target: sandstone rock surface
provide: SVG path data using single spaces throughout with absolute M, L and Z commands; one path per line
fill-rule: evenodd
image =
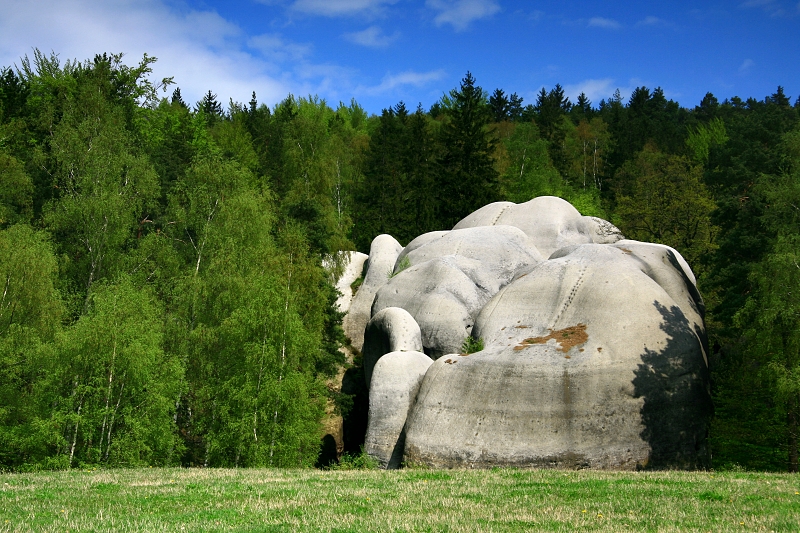
M 396 260 L 403 248 L 394 238 L 388 235 L 378 235 L 371 244 L 370 253 L 364 265 L 364 280 L 352 300 L 348 320 L 344 329 L 352 344 L 356 349 L 361 350 L 363 346 L 365 328 L 371 317 L 371 309 L 373 300 L 378 290 L 387 282 L 392 271 Z
M 397 274 L 378 290 L 372 308 L 373 315 L 388 307 L 400 307 L 407 310 L 420 325 L 425 352 L 435 357 L 460 350 L 462 344 L 471 331 L 476 317 L 486 302 L 504 286 L 542 261 L 542 257 L 525 233 L 515 227 L 500 225 L 489 227 L 478 227 L 428 234 L 422 242 L 415 240 L 399 256 L 395 270 Z M 401 272 L 397 269 L 404 261 L 408 265 Z
M 351 286 L 354 281 L 361 276 L 364 268 L 364 265 L 369 255 L 354 251 L 350 251 L 346 256 L 344 270 L 336 285 L 337 290 L 341 293 L 336 303 L 337 307 L 340 312 L 348 313 L 352 301 L 354 296 Z M 344 321 L 347 321 L 350 315 L 346 313 Z
M 390 469 L 403 460 L 438 467 L 524 466 L 615 469 L 704 467 L 708 460 L 706 437 L 711 410 L 703 302 L 690 267 L 676 250 L 662 245 L 626 240 L 616 227 L 600 219 L 581 216 L 571 205 L 557 198 L 541 197 L 519 205 L 506 202 L 490 204 L 462 220 L 452 231 L 421 235 L 395 256 L 393 275 L 375 290 L 371 311 L 376 320 L 365 349 L 374 368 L 371 378 L 368 451 Z M 412 329 L 417 324 L 427 361 L 413 343 L 390 342 L 391 332 Z M 458 353 L 467 335 L 483 340 L 484 350 L 470 354 Z M 403 352 L 394 349 L 401 344 L 415 350 Z
M 594 242 L 592 237 L 595 231 L 593 227 L 588 227 L 582 215 L 568 202 L 560 198 L 549 196 L 542 196 L 520 204 L 508 202 L 499 202 L 487 205 L 464 218 L 454 226 L 454 230 L 470 227 L 483 226 L 506 225 L 517 227 L 527 234 L 543 257 L 547 257 L 556 250 L 568 245 L 590 243 Z
M 366 384 L 369 389 L 372 376 L 373 368 L 377 362 L 383 355 L 391 352 L 410 351 L 422 352 L 423 348 L 419 326 L 414 319 L 406 310 L 396 307 L 389 307 L 383 309 L 375 314 L 370 321 L 364 333 L 363 362 Z
M 591 216 L 583 216 L 584 224 L 588 231 L 594 243 L 599 244 L 612 244 L 625 238 L 618 228 L 609 222 L 600 218 Z
M 593 244 L 576 247 L 571 253 L 541 264 L 529 274 L 506 287 L 486 305 L 477 320 L 474 335 L 483 338 L 488 348 L 450 364 L 437 361 L 428 373 L 408 422 L 406 460 L 442 467 L 543 466 L 633 469 L 648 466 L 694 467 L 702 464 L 708 409 L 707 374 L 702 348 L 692 324 L 675 300 L 643 271 L 638 259 L 617 248 Z
M 375 366 L 373 375 L 375 382 L 371 389 L 369 399 L 369 420 L 365 443 L 365 452 L 377 459 L 383 468 L 398 468 L 403 458 L 406 420 L 409 410 L 415 399 L 421 382 L 428 368 L 434 362 L 423 353 L 412 351 L 391 352 L 382 356 Z

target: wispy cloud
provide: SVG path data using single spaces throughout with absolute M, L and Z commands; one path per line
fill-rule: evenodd
M 357 91 L 366 94 L 373 95 L 386 93 L 398 88 L 409 85 L 417 87 L 422 87 L 430 83 L 441 80 L 446 75 L 443 69 L 425 72 L 408 71 L 397 74 L 386 74 L 379 85 L 370 87 L 360 87 Z
M 311 52 L 313 48 L 311 44 L 300 44 L 287 41 L 279 35 L 275 34 L 264 34 L 252 37 L 247 40 L 247 46 L 254 50 L 258 50 L 266 59 L 278 62 L 283 62 L 289 60 L 299 60 L 308 56 Z
M 296 0 L 291 5 L 291 9 L 297 11 L 309 14 L 333 17 L 338 16 L 347 16 L 363 14 L 372 15 L 382 14 L 385 8 L 389 5 L 395 4 L 398 0 Z
M 788 13 L 786 8 L 783 2 L 778 0 L 747 0 L 740 4 L 740 8 L 759 8 L 766 12 L 769 15 L 773 17 L 777 17 L 785 15 Z M 800 11 L 800 3 L 798 3 L 796 7 L 797 11 Z
M 610 29 L 614 30 L 619 29 L 623 26 L 617 21 L 612 19 L 601 17 L 594 17 L 588 20 L 588 27 L 596 27 L 606 29 Z
M 673 23 L 661 18 L 654 16 L 648 16 L 643 19 L 636 22 L 636 26 L 666 27 L 671 27 L 675 25 Z
M 431 9 L 438 12 L 434 19 L 437 26 L 441 26 L 445 24 L 451 24 L 456 31 L 464 31 L 469 25 L 473 21 L 488 17 L 500 11 L 500 5 L 494 0 L 426 0 L 426 6 Z
M 527 14 L 527 18 L 532 21 L 534 22 L 538 22 L 544 17 L 545 13 L 544 11 L 538 10 L 534 10 Z
M 375 48 L 381 48 L 386 47 L 399 38 L 400 34 L 396 32 L 391 35 L 387 35 L 377 26 L 372 26 L 360 32 L 347 33 L 342 36 L 347 40 L 363 46 Z
M 738 69 L 739 74 L 742 75 L 748 74 L 754 65 L 755 67 L 755 63 L 751 58 L 750 60 L 749 58 L 744 60 Z

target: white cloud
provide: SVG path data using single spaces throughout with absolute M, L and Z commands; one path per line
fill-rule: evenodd
M 624 102 L 632 93 L 635 88 L 640 87 L 648 87 L 652 94 L 654 86 L 646 81 L 639 78 L 630 78 L 625 86 L 617 84 L 615 79 L 611 78 L 603 78 L 601 79 L 588 79 L 572 84 L 568 84 L 564 86 L 565 93 L 574 104 L 577 100 L 578 95 L 582 92 L 588 97 L 594 107 L 598 106 L 601 100 L 609 101 L 613 96 L 616 90 L 619 90 Z M 669 98 L 675 96 L 665 90 L 665 95 Z
M 426 6 L 434 10 L 439 12 L 434 19 L 437 26 L 441 26 L 445 24 L 451 24 L 456 31 L 464 31 L 472 21 L 478 20 L 492 15 L 500 11 L 500 5 L 494 0 L 426 0 Z
M 199 101 L 210 88 L 224 105 L 231 98 L 237 101 L 248 101 L 254 89 L 260 102 L 274 104 L 289 94 L 322 94 L 328 88 L 338 91 L 352 89 L 354 74 L 345 69 L 321 68 L 309 64 L 311 45 L 292 43 L 278 35 L 266 34 L 248 38 L 240 27 L 226 20 L 214 11 L 177 10 L 166 0 L 61 0 L 57 2 L 40 0 L 4 0 L 0 5 L 0 66 L 19 65 L 22 55 L 32 56 L 32 47 L 37 47 L 45 53 L 55 51 L 63 62 L 69 59 L 86 60 L 98 53 L 125 53 L 124 63 L 135 64 L 146 54 L 160 58 L 154 66 L 153 80 L 171 75 L 188 103 Z
M 398 31 L 391 35 L 385 35 L 378 26 L 372 26 L 362 31 L 351 33 L 347 33 L 343 35 L 344 38 L 353 43 L 368 47 L 379 48 L 386 47 L 399 38 L 400 35 Z
M 361 14 L 376 15 L 381 14 L 387 5 L 392 5 L 399 0 L 297 0 L 290 6 L 293 10 L 314 15 L 329 16 L 345 16 Z
M 373 95 L 387 93 L 399 87 L 410 85 L 417 87 L 421 87 L 435 81 L 441 80 L 445 75 L 444 70 L 437 70 L 433 71 L 423 72 L 408 71 L 397 74 L 386 74 L 379 85 L 370 87 L 360 87 L 356 90 L 364 94 Z
M 594 17 L 588 20 L 588 27 L 596 27 L 606 29 L 618 29 L 622 27 L 620 23 L 615 20 L 601 17 Z
M 583 92 L 587 96 L 594 106 L 598 105 L 601 99 L 609 99 L 617 88 L 614 84 L 614 79 L 610 78 L 605 78 L 601 79 L 590 79 L 584 80 L 575 84 L 569 84 L 564 86 L 565 93 L 573 103 L 577 101 L 577 97 Z
M 748 58 L 749 59 L 745 59 L 738 69 L 739 74 L 743 75 L 748 73 L 756 63 L 753 60 Z

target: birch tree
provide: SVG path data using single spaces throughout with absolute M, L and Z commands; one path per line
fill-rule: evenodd
M 182 368 L 179 360 L 162 350 L 163 324 L 162 310 L 148 288 L 134 286 L 126 276 L 113 283 L 100 283 L 90 297 L 87 312 L 61 335 L 56 345 L 58 361 L 52 384 L 60 393 L 53 405 L 52 422 L 61 427 L 63 438 L 61 452 L 69 466 L 84 464 L 135 465 L 156 464 L 173 464 L 177 458 L 177 431 L 173 421 L 174 399 L 182 385 Z

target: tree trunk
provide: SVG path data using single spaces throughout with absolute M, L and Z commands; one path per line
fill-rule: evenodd
M 289 255 L 289 268 L 287 278 L 287 287 L 285 301 L 282 339 L 281 346 L 281 364 L 279 372 L 278 389 L 278 394 L 280 394 L 280 386 L 285 368 L 286 354 L 286 327 L 288 319 L 288 313 L 289 299 L 291 291 L 291 282 L 293 263 L 292 252 Z M 273 419 L 273 424 L 270 448 L 269 461 L 269 466 L 272 466 L 276 436 L 279 398 L 277 398 Z
M 107 463 L 109 457 L 111 442 L 111 435 L 113 427 L 115 420 L 116 414 L 120 405 L 124 390 L 124 384 L 125 374 L 123 374 L 123 380 L 121 384 L 120 390 L 117 402 L 111 414 L 110 421 L 108 427 L 106 442 L 106 450 L 105 454 L 104 459 Z
M 72 465 L 73 459 L 77 441 L 78 430 L 79 426 L 80 418 L 80 414 L 82 407 L 83 398 L 81 398 L 80 402 L 77 409 L 77 419 L 75 425 L 71 447 L 70 449 L 69 464 L 70 468 Z
M 110 403 L 113 390 L 113 384 L 114 370 L 116 351 L 116 339 L 114 339 L 112 353 L 111 366 L 109 370 L 108 383 L 105 402 L 103 421 L 101 428 L 99 447 L 99 452 L 102 456 L 103 442 L 108 420 Z

